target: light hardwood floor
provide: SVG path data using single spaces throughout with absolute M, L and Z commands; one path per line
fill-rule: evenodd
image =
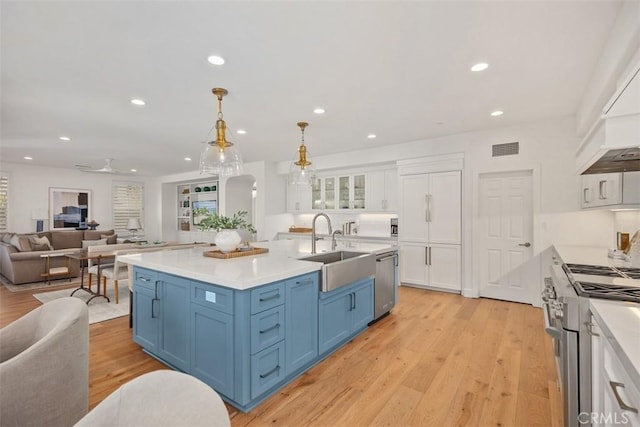
M 562 426 L 562 410 L 550 339 L 545 335 L 541 310 L 527 305 L 487 299 L 468 299 L 458 295 L 401 287 L 399 291 L 399 303 L 390 315 L 373 325 L 369 329 L 246 415 L 228 406 L 233 426 L 259 426 L 266 425 L 299 426 L 305 425 L 326 426 Z M 90 407 L 94 406 L 122 384 L 144 373 L 167 367 L 143 353 L 132 341 L 127 317 L 90 325 Z M 31 295 L 42 290 L 12 293 L 0 285 L 0 328 L 40 305 Z

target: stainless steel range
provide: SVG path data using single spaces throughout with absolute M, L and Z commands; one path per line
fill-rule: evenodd
M 545 288 L 542 295 L 546 332 L 553 337 L 555 354 L 563 396 L 565 425 L 570 426 L 579 426 L 578 414 L 591 411 L 591 327 L 589 305 L 589 298 L 605 299 L 636 302 L 640 303 L 640 268 L 574 264 L 561 264 L 557 262 L 551 268 L 551 276 L 545 279 Z

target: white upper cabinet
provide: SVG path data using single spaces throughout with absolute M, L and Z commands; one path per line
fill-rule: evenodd
M 336 177 L 330 176 L 332 177 L 317 177 L 314 181 L 311 191 L 312 195 L 311 198 L 312 210 L 336 210 Z
M 338 190 L 338 209 L 342 210 L 345 209 L 364 210 L 366 207 L 366 174 L 361 174 L 337 176 Z
M 581 201 L 582 208 L 609 208 L 620 207 L 635 208 L 640 206 L 640 172 L 625 172 L 621 173 L 591 174 L 582 176 Z
M 308 213 L 320 211 L 338 211 L 383 212 L 396 213 L 398 208 L 398 177 L 397 168 L 387 166 L 374 169 L 360 169 L 356 172 L 350 171 L 341 171 L 324 174 L 316 177 L 310 186 L 303 186 L 287 185 L 287 211 L 293 213 Z
M 298 213 L 310 212 L 312 205 L 312 194 L 310 186 L 291 184 L 287 184 L 287 190 L 286 194 L 287 198 L 287 212 Z
M 367 173 L 367 211 L 397 212 L 397 201 L 398 185 L 397 170 L 395 169 L 388 169 L 372 171 Z

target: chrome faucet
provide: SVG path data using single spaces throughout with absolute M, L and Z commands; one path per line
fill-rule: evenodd
M 332 230 L 331 221 L 329 217 L 329 216 L 324 213 L 319 213 L 314 216 L 314 217 L 312 221 L 312 229 L 311 238 L 312 240 L 311 253 L 314 254 L 316 253 L 316 239 L 316 226 L 316 222 L 317 218 L 321 216 L 325 218 L 327 222 L 328 226 L 328 233 L 332 235 Z
M 336 234 L 343 235 L 342 231 L 338 230 L 334 230 L 332 234 L 332 240 L 331 249 L 332 251 L 336 250 L 336 245 L 337 247 L 336 240 Z

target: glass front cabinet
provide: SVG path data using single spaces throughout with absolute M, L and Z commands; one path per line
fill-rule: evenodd
M 354 175 L 338 176 L 338 209 L 365 209 L 366 178 L 366 174 L 358 174 Z
M 314 181 L 312 187 L 312 210 L 332 210 L 336 209 L 336 185 L 335 187 L 336 177 L 317 177 Z

